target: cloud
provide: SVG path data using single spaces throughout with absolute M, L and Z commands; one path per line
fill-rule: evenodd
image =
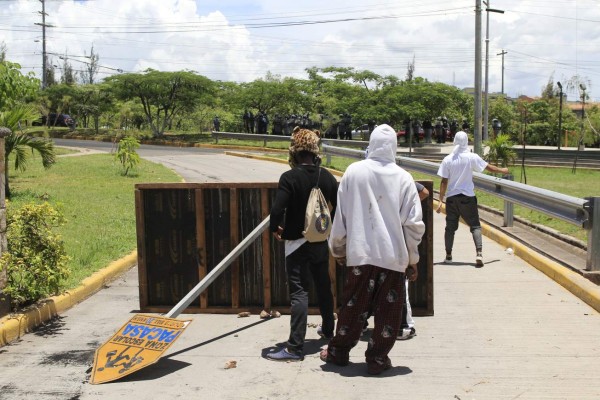
M 283 76 L 306 77 L 305 69 L 309 67 L 339 66 L 370 70 L 382 75 L 396 75 L 403 80 L 409 62 L 415 61 L 415 75 L 461 87 L 474 87 L 475 39 L 475 0 L 425 1 L 331 0 L 327 2 L 307 0 L 291 3 L 272 0 L 243 1 L 171 0 L 96 0 L 92 1 L 46 0 L 47 46 L 47 50 L 54 64 L 61 63 L 59 56 L 67 56 L 75 69 L 83 69 L 91 48 L 100 56 L 101 77 L 122 71 L 137 72 L 150 68 L 168 71 L 193 70 L 214 80 L 243 82 L 266 76 L 267 71 Z M 600 90 L 593 84 L 600 80 L 600 9 L 594 0 L 548 2 L 539 0 L 492 1 L 492 7 L 504 8 L 505 14 L 490 13 L 489 70 L 489 92 L 500 92 L 502 77 L 502 58 L 496 54 L 505 49 L 504 68 L 505 92 L 512 96 L 523 94 L 537 96 L 549 79 L 565 81 L 578 74 L 587 81 L 591 98 L 600 98 Z M 21 63 L 24 69 L 41 75 L 41 26 L 41 2 L 28 0 L 1 0 L 0 5 L 0 42 L 6 42 L 9 60 Z M 482 12 L 482 73 L 485 56 L 484 42 L 486 13 Z M 573 90 L 569 95 L 570 99 L 578 98 Z

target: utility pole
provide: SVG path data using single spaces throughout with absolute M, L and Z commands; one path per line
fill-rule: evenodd
M 45 12 L 45 0 L 39 0 L 42 4 L 42 10 L 40 14 L 42 15 L 42 23 L 36 23 L 34 24 L 42 26 L 42 58 L 43 56 L 42 65 L 42 89 L 45 89 L 47 85 L 47 78 L 46 74 L 47 68 L 46 42 L 46 27 L 47 27 L 45 18 L 47 14 Z
M 488 105 L 489 89 L 488 81 L 489 71 L 489 20 L 490 22 L 489 16 L 490 12 L 499 13 L 503 14 L 505 12 L 502 10 L 494 9 L 490 8 L 490 1 L 492 0 L 483 1 L 483 3 L 486 7 L 486 26 L 485 49 L 485 68 L 484 103 L 483 131 L 483 140 L 487 140 L 489 135 L 489 109 Z
M 502 80 L 501 78 L 502 86 L 501 93 L 504 94 L 504 68 L 504 55 L 508 53 L 504 50 L 503 49 L 501 53 L 497 53 L 497 55 L 501 55 L 502 57 Z
M 482 93 L 481 86 L 481 76 L 482 74 L 481 67 L 481 12 L 482 0 L 476 0 L 475 21 L 475 78 L 474 87 L 475 91 L 474 96 L 474 106 L 475 110 L 474 121 L 474 152 L 479 155 L 482 155 L 482 137 L 481 133 L 482 125 L 482 110 L 481 97 Z

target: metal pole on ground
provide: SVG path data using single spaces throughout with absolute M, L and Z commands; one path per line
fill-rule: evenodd
M 225 271 L 232 262 L 268 228 L 270 221 L 270 216 L 268 216 L 247 236 L 215 267 L 181 300 L 164 316 L 171 318 L 175 318 L 185 310 L 194 299 L 198 297 L 221 273 Z

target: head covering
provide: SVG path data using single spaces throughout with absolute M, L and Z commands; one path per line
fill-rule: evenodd
M 455 134 L 454 140 L 453 142 L 455 146 L 452 152 L 455 155 L 466 152 L 469 152 L 468 142 L 468 138 L 467 133 L 463 131 L 460 131 Z
M 289 158 L 288 160 L 289 164 L 292 168 L 296 166 L 295 156 L 302 151 L 307 151 L 318 157 L 319 153 L 320 131 L 316 130 L 314 131 L 297 127 L 293 131 L 291 138 L 291 143 L 289 149 Z
M 395 130 L 390 126 L 386 124 L 382 124 L 377 126 L 373 131 L 370 136 L 368 151 L 365 158 L 376 160 L 385 163 L 396 162 L 397 140 L 397 136 Z

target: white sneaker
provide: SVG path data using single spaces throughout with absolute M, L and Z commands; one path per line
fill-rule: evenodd
M 406 340 L 416 336 L 416 331 L 414 327 L 412 328 L 403 328 L 399 334 L 397 338 L 397 340 Z

